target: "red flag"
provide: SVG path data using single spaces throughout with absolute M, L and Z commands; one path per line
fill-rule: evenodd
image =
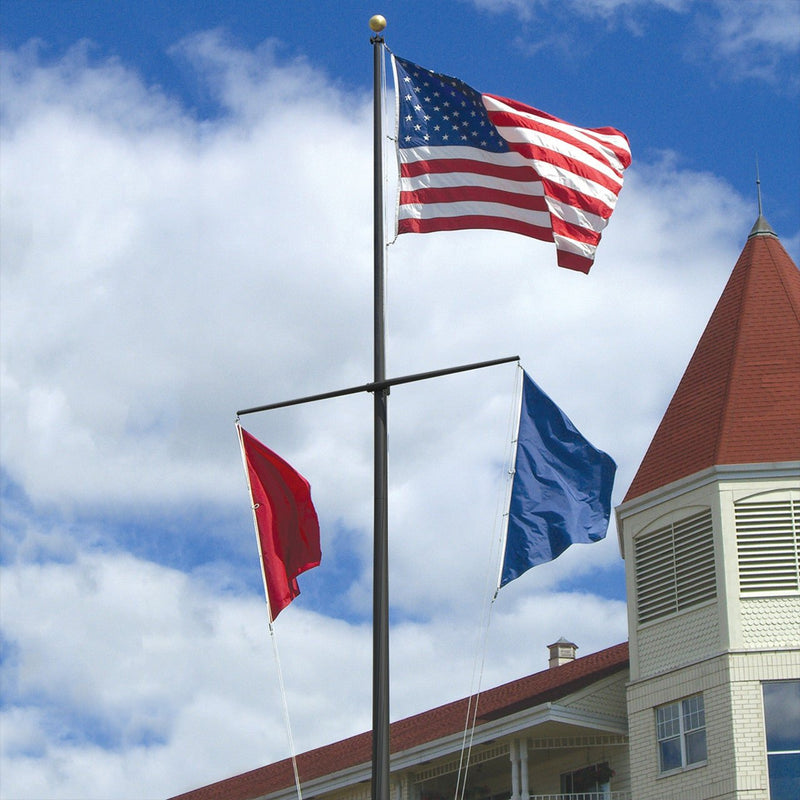
M 311 499 L 309 482 L 279 456 L 238 425 L 255 517 L 271 621 L 300 593 L 296 578 L 301 573 L 319 565 L 321 560 L 320 537 L 318 518 Z

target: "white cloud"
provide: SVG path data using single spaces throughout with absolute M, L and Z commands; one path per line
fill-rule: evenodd
M 567 0 L 569 6 L 575 11 L 587 16 L 599 16 L 607 18 L 622 12 L 628 12 L 642 7 L 663 8 L 671 11 L 684 12 L 695 0 Z M 547 7 L 553 5 L 552 0 L 472 0 L 477 7 L 497 11 L 511 10 L 518 14 L 522 19 L 531 19 L 538 13 L 546 13 Z
M 119 553 L 84 552 L 72 564 L 18 564 L 4 568 L 2 587 L 3 635 L 12 652 L 12 665 L 4 665 L 4 683 L 8 688 L 3 720 L 3 797 L 94 797 L 131 796 L 124 787 L 136 785 L 136 797 L 159 796 L 260 762 L 288 755 L 274 660 L 270 651 L 264 603 L 258 598 L 217 594 L 181 573 Z M 366 632 L 340 622 L 299 617 L 286 638 L 289 701 L 304 745 L 312 737 L 338 738 L 336 719 L 354 698 L 360 698 L 368 681 L 350 662 L 366 664 Z M 328 685 L 333 674 L 339 691 L 326 701 L 318 690 Z M 125 783 L 136 774 L 136 784 Z
M 221 594 L 182 573 L 119 553 L 83 552 L 72 563 L 18 563 L 4 567 L 1 597 L 3 636 L 10 653 L 3 666 L 6 704 L 2 713 L 2 794 L 10 798 L 130 797 L 157 797 L 175 793 L 289 755 L 275 664 L 269 641 L 264 604 L 260 598 Z M 353 625 L 290 607 L 275 624 L 296 747 L 302 750 L 369 729 L 371 634 L 367 625 Z M 596 597 L 560 595 L 535 598 L 497 608 L 490 646 L 494 655 L 488 662 L 485 687 L 543 667 L 546 651 L 542 645 L 523 652 L 507 646 L 523 629 L 534 643 L 557 638 L 566 625 L 588 652 L 625 637 L 624 604 Z M 440 617 L 430 623 L 402 623 L 393 634 L 393 716 L 404 716 L 467 694 L 476 644 L 476 621 L 463 616 Z M 603 625 L 588 626 L 583 608 L 588 604 Z
M 710 55 L 725 67 L 721 78 L 754 78 L 778 85 L 785 84 L 787 73 L 789 86 L 781 86 L 795 92 L 799 86 L 796 77 L 797 56 L 800 49 L 800 5 L 794 0 L 644 0 L 572 0 L 556 3 L 551 0 L 471 0 L 476 7 L 498 13 L 511 12 L 524 21 L 541 20 L 567 6 L 570 13 L 593 19 L 601 19 L 610 25 L 621 23 L 634 34 L 643 35 L 649 25 L 646 15 L 656 11 L 665 11 L 688 17 L 685 53 L 688 60 L 707 59 Z M 545 34 L 537 30 L 535 42 L 519 39 L 519 47 L 531 54 L 545 48 L 568 49 L 568 40 L 562 33 Z
M 795 93 L 800 86 L 797 76 L 798 58 L 800 54 L 800 5 L 794 0 L 753 0 L 743 3 L 732 0 L 717 0 L 711 14 L 699 17 L 698 26 L 704 45 L 698 50 L 712 53 L 726 66 L 726 74 L 738 78 L 753 78 L 763 80 Z M 788 60 L 790 69 L 785 72 L 778 68 Z
M 753 47 L 772 47 L 779 53 L 796 53 L 800 48 L 800 6 L 793 0 L 757 0 L 746 5 L 730 0 L 717 0 L 720 11 L 720 29 L 723 35 L 721 45 L 724 51 L 733 56 L 746 51 Z
M 235 442 L 230 422 L 238 405 L 309 388 L 312 379 L 333 383 L 331 367 L 349 359 L 358 365 L 369 352 L 350 339 L 355 321 L 367 322 L 368 294 L 354 291 L 368 282 L 369 237 L 367 181 L 357 182 L 369 165 L 361 156 L 366 129 L 327 109 L 319 94 L 276 114 L 266 106 L 256 124 L 222 123 L 214 132 L 178 116 L 157 95 L 144 113 L 150 95 L 115 65 L 86 68 L 79 79 L 65 68 L 28 68 L 12 54 L 5 69 L 14 124 L 7 126 L 3 143 L 4 313 L 4 413 L 24 424 L 6 427 L 3 460 L 34 498 L 135 501 L 143 496 L 174 499 L 185 490 L 217 499 L 233 486 L 226 474 L 236 454 L 232 445 L 221 462 L 214 456 Z M 115 82 L 119 89 L 113 108 L 90 102 L 92 92 L 103 98 Z M 330 150 L 320 150 L 310 119 L 325 127 Z M 348 205 L 333 201 L 320 187 L 341 191 Z M 145 130 L 130 130 L 130 116 L 147 119 Z M 51 465 L 46 476 L 36 467 L 46 457 Z M 80 475 L 70 465 L 83 464 Z

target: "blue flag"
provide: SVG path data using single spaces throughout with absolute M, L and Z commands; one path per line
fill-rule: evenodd
M 616 465 L 608 455 L 592 446 L 548 396 L 523 371 L 523 389 L 515 469 L 512 485 L 505 550 L 499 586 L 503 586 L 518 577 L 533 566 L 553 560 L 573 543 L 598 541 L 605 537 L 610 517 L 612 491 Z

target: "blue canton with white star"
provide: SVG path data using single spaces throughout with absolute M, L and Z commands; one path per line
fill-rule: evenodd
M 508 152 L 509 148 L 490 121 L 479 92 L 458 79 L 431 71 L 408 61 L 395 57 L 397 72 L 399 103 L 398 147 L 405 148 L 427 146 L 473 146 L 492 152 Z

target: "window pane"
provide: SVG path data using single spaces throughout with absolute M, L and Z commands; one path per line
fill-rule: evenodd
M 596 768 L 593 766 L 573 772 L 573 792 L 584 793 L 593 792 L 597 790 L 596 773 Z
M 683 701 L 684 725 L 684 730 L 694 730 L 705 726 L 703 697 L 699 695 Z
M 797 800 L 800 783 L 800 754 L 768 755 L 770 800 Z
M 680 731 L 679 722 L 679 706 L 677 703 L 657 709 L 657 715 L 658 737 L 659 740 L 679 735 Z
M 800 750 L 800 681 L 767 682 L 763 685 L 767 746 L 768 751 Z
M 681 751 L 679 738 L 664 740 L 659 743 L 660 755 L 660 767 L 662 772 L 678 768 L 682 766 L 681 759 Z
M 707 757 L 706 744 L 706 734 L 705 729 L 686 734 L 686 752 L 687 764 L 691 764 L 706 761 Z

